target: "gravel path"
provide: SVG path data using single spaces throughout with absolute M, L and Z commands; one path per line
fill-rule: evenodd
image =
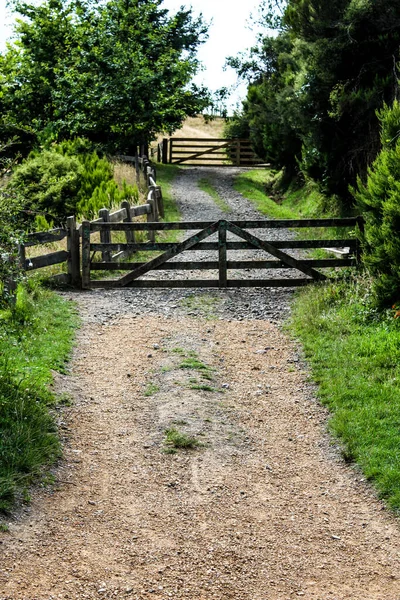
M 55 472 L 56 482 L 52 490 L 35 489 L 32 504 L 10 520 L 10 533 L 0 533 L 0 600 L 108 599 L 151 600 L 289 600 L 300 597 L 315 600 L 400 600 L 400 528 L 397 520 L 387 512 L 357 470 L 344 464 L 326 432 L 327 413 L 317 402 L 296 348 L 275 324 L 287 315 L 291 293 L 287 290 L 233 290 L 219 292 L 124 290 L 70 295 L 79 303 L 83 321 L 70 375 L 57 377 L 57 389 L 70 393 L 74 403 L 59 416 L 66 454 Z M 187 218 L 222 216 L 206 196 L 196 189 L 197 170 L 184 171 L 174 187 Z M 229 188 L 234 170 L 208 171 L 236 213 L 256 216 L 249 204 Z M 172 427 L 200 443 L 193 449 L 175 449 L 167 445 L 165 432 Z

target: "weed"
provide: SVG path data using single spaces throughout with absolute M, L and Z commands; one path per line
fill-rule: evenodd
M 145 393 L 144 391 L 144 396 L 149 397 L 153 395 L 159 391 L 160 389 L 158 385 L 153 383 L 149 383 L 146 388 Z
M 190 295 L 184 298 L 180 301 L 181 305 L 191 311 L 196 312 L 205 319 L 210 320 L 216 319 L 215 309 L 217 308 L 217 305 L 221 303 L 220 299 L 215 297 L 208 294 L 197 294 L 195 295 Z
M 210 385 L 204 384 L 192 384 L 191 386 L 190 384 L 190 389 L 204 391 L 213 392 L 217 392 L 220 391 Z
M 0 532 L 7 533 L 5 532 L 9 532 L 9 528 L 8 524 L 7 524 L 3 522 L 1 523 L 0 524 Z
M 165 431 L 165 444 L 167 448 L 180 449 L 194 449 L 200 445 L 197 439 L 186 434 L 181 432 L 175 428 L 170 428 Z

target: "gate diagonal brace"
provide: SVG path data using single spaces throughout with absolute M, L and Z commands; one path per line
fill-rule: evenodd
M 327 278 L 324 274 L 310 267 L 301 264 L 298 260 L 284 252 L 276 248 L 270 243 L 255 237 L 255 236 L 233 224 L 227 220 L 227 230 L 255 246 L 256 248 L 264 250 L 291 267 L 300 271 L 318 281 L 326 280 Z
M 134 280 L 168 261 L 168 260 L 198 244 L 198 243 L 217 232 L 219 227 L 220 222 L 216 222 L 198 233 L 188 238 L 181 243 L 177 244 L 172 248 L 161 255 L 132 271 L 123 277 L 116 281 L 116 286 L 122 287 L 128 284 Z
M 203 151 L 196 152 L 195 154 L 176 160 L 173 164 L 177 164 L 190 160 L 194 160 L 203 155 L 207 154 L 211 154 L 223 149 L 227 148 L 232 144 L 228 142 L 218 146 L 212 147 L 210 147 Z

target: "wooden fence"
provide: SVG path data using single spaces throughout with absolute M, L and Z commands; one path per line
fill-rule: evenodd
M 81 246 L 82 226 L 77 224 L 75 216 L 67 217 L 66 227 L 53 229 L 45 232 L 36 232 L 27 235 L 24 243 L 19 246 L 19 255 L 20 263 L 24 270 L 28 272 L 54 265 L 66 263 L 67 268 L 65 273 L 54 275 L 50 279 L 61 284 L 69 284 L 77 287 L 81 287 Z M 148 224 L 158 222 L 159 218 L 164 216 L 164 208 L 161 187 L 156 184 L 156 172 L 146 156 L 140 157 L 120 156 L 119 159 L 135 165 L 138 180 L 142 172 L 147 189 L 147 197 L 145 205 L 131 206 L 128 201 L 122 202 L 119 210 L 112 212 L 105 208 L 99 210 L 99 218 L 91 221 L 92 224 L 107 223 L 132 223 L 136 217 L 146 216 Z M 66 249 L 47 253 L 33 257 L 26 257 L 26 248 L 63 241 L 66 237 Z M 131 255 L 131 250 L 126 250 L 113 254 L 104 249 L 101 256 L 102 261 L 118 261 Z M 127 244 L 135 243 L 135 231 L 125 230 L 125 239 Z M 100 242 L 106 244 L 110 242 L 110 232 L 104 229 L 100 234 Z M 155 242 L 155 231 L 149 231 L 149 241 Z

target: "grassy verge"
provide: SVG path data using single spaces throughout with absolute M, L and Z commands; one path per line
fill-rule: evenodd
M 220 195 L 209 179 L 205 177 L 198 179 L 198 185 L 199 189 L 203 191 L 209 195 L 214 201 L 217 206 L 224 212 L 229 212 L 230 208 L 229 206 Z
M 393 316 L 395 312 L 378 316 L 368 308 L 368 283 L 356 279 L 353 283 L 335 282 L 327 285 L 310 288 L 300 293 L 293 308 L 291 329 L 301 341 L 311 368 L 313 379 L 318 383 L 321 402 L 330 408 L 331 414 L 330 429 L 341 441 L 345 459 L 359 464 L 366 478 L 374 482 L 380 496 L 396 511 L 400 511 L 400 324 Z
M 40 290 L 31 283 L 29 289 L 19 287 L 15 311 L 0 311 L 0 509 L 0 513 L 10 510 L 16 498 L 28 499 L 28 485 L 44 473 L 60 454 L 60 447 L 53 412 L 57 400 L 50 387 L 53 370 L 62 372 L 71 351 L 73 340 L 73 332 L 78 322 L 73 305 L 63 300 L 52 292 Z
M 395 309 L 379 315 L 371 306 L 369 290 L 371 282 L 361 274 L 344 276 L 328 283 L 305 288 L 298 293 L 292 308 L 292 317 L 288 327 L 291 332 L 302 343 L 321 402 L 329 408 L 331 415 L 329 426 L 332 433 L 340 442 L 344 458 L 357 463 L 367 479 L 373 482 L 379 494 L 394 511 L 400 511 L 400 320 L 394 319 Z M 266 198 L 265 187 L 269 177 L 268 172 L 255 171 L 241 175 L 237 183 L 237 189 L 255 202 L 261 212 L 274 218 L 291 218 L 322 215 L 315 214 L 315 208 L 324 204 L 314 191 L 310 194 L 304 189 L 296 193 L 290 192 L 276 206 L 272 198 Z
M 325 204 L 325 200 L 321 193 L 316 189 L 315 185 L 310 185 L 300 188 L 290 188 L 286 194 L 272 193 L 271 189 L 273 182 L 276 177 L 276 172 L 268 169 L 258 169 L 239 174 L 235 181 L 235 189 L 247 198 L 252 200 L 258 210 L 263 214 L 271 218 L 281 219 L 308 218 L 316 217 L 321 215 L 322 206 Z

